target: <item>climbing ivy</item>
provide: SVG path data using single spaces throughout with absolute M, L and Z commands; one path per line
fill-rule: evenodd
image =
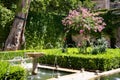
M 84 2 L 84 5 L 82 6 L 88 5 L 88 7 L 91 7 L 91 5 L 95 5 L 93 4 L 90 5 L 91 2 L 90 1 L 92 0 L 32 0 L 31 5 L 29 12 L 26 28 L 26 33 L 25 31 L 27 49 L 36 48 L 34 49 L 45 48 L 50 48 L 50 45 L 48 45 L 49 43 L 53 45 L 53 47 L 58 47 L 58 45 L 60 46 L 62 42 L 61 41 L 63 38 L 64 32 L 64 27 L 61 22 L 62 19 L 68 14 L 69 10 L 73 9 L 72 10 L 77 8 L 79 4 L 80 5 L 83 4 L 82 2 L 84 1 L 88 1 L 86 2 Z M 4 14 L 3 18 L 4 20 L 4 22 L 2 23 L 3 20 L 0 20 L 0 27 L 0 31 L 4 31 L 3 29 L 1 29 L 4 26 L 5 31 L 6 32 L 0 32 L 1 33 L 0 35 L 2 38 L 5 36 L 1 34 L 6 34 L 5 38 L 3 39 L 1 39 L 0 37 L 1 42 L 5 42 L 5 40 L 9 32 L 10 26 L 12 23 L 13 18 L 17 7 L 16 5 L 19 0 L 0 0 L 0 5 L 2 5 L 0 11 L 0 16 Z M 114 34 L 111 31 L 111 29 L 114 33 L 113 29 L 118 28 L 116 27 L 112 27 L 119 24 L 115 22 L 119 22 L 119 19 L 118 15 L 114 15 L 110 13 L 112 12 L 106 12 L 108 13 L 103 13 L 105 14 L 101 16 L 103 16 L 105 21 L 107 25 L 106 29 L 103 31 L 107 33 L 110 31 L 112 33 L 109 33 L 109 35 Z M 8 14 L 7 17 L 5 14 Z M 79 1 L 83 1 L 81 2 Z M 0 19 L 2 19 L 1 17 Z M 117 19 L 118 21 L 116 21 Z M 4 9 L 6 10 L 3 10 Z

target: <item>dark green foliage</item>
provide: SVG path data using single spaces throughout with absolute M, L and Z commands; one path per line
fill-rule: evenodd
M 118 29 L 120 25 L 120 12 L 119 14 L 120 10 L 118 7 L 118 9 L 114 9 L 108 10 L 105 9 L 101 10 L 97 10 L 97 12 L 100 12 L 100 16 L 104 18 L 104 22 L 106 23 L 106 26 L 102 33 L 103 34 L 107 35 L 108 36 L 109 36 L 111 43 L 110 44 L 112 45 L 109 45 L 113 48 L 115 48 L 116 41 L 116 37 L 117 33 L 116 35 Z M 102 34 L 96 33 L 92 33 L 92 35 L 94 35 L 98 37 L 99 39 L 101 35 Z
M 120 21 L 119 17 L 120 19 L 120 14 L 118 14 L 117 15 L 117 11 L 119 13 L 120 9 L 114 9 L 109 11 L 108 11 L 102 15 L 106 24 L 107 24 L 105 29 L 104 32 L 105 33 L 109 35 L 111 37 L 115 37 L 115 33 L 116 29 L 120 26 Z
M 0 80 L 26 80 L 26 73 L 25 69 L 19 66 L 13 66 L 9 64 L 9 63 L 4 61 L 0 61 Z
M 105 29 L 103 30 L 105 34 L 106 34 L 110 37 L 111 43 L 111 47 L 114 48 L 115 48 L 116 40 L 116 36 L 117 34 L 116 33 L 120 25 L 120 13 L 119 15 L 120 9 L 112 9 L 114 10 L 110 10 L 106 12 L 106 13 L 102 15 L 106 24 L 107 24 Z
M 32 48 L 36 49 L 45 48 L 51 48 L 49 44 L 50 44 L 54 47 L 59 47 L 63 45 L 63 42 L 62 42 L 64 34 L 65 34 L 64 30 L 65 26 L 63 26 L 61 21 L 69 12 L 71 10 L 78 8 L 78 4 L 80 6 L 82 5 L 80 1 L 82 1 L 80 0 L 53 0 L 55 1 L 51 0 L 35 0 L 33 1 L 32 1 L 29 14 L 28 19 L 26 30 L 26 40 L 27 48 L 31 49 Z M 85 0 L 82 0 L 85 3 L 84 6 L 89 5 L 88 2 L 90 2 L 90 0 L 88 0 L 85 2 Z M 91 8 L 89 7 L 93 5 L 91 5 L 87 7 Z M 91 2 L 90 4 L 92 4 Z
M 63 0 L 65 1 L 57 0 L 53 0 L 55 1 L 50 0 L 46 0 L 42 1 L 40 0 L 36 0 L 32 2 L 31 5 L 29 14 L 28 19 L 26 30 L 26 40 L 27 48 L 31 49 L 32 48 L 36 49 L 45 48 L 51 48 L 50 45 L 52 45 L 54 47 L 60 47 L 62 44 L 63 37 L 64 33 L 63 30 L 64 32 L 64 26 L 63 26 L 61 21 L 64 16 L 66 16 L 70 9 L 73 9 L 77 7 L 77 4 L 79 4 L 79 0 Z
M 0 47 L 2 47 L 2 43 L 5 42 L 7 36 L 8 36 L 11 23 L 12 19 L 13 19 L 13 15 L 14 15 L 12 11 L 0 5 Z
M 48 15 L 50 14 L 36 13 L 36 14 L 32 12 L 30 12 L 28 20 L 29 20 L 26 28 L 26 34 L 27 48 L 32 48 L 36 49 L 45 48 L 49 48 L 47 47 L 51 48 L 50 45 L 55 46 L 53 47 L 57 46 L 58 42 L 60 45 L 60 42 L 63 34 L 62 30 L 63 32 L 63 27 L 61 23 L 60 25 L 61 21 L 61 18 L 63 17 L 52 14 Z
M 62 56 L 64 55 L 55 56 L 54 54 L 52 55 L 48 55 L 43 58 L 45 59 L 40 58 L 40 63 L 43 63 L 41 64 L 45 63 L 49 65 L 54 65 L 55 64 L 54 61 L 57 56 L 57 64 L 55 65 L 59 65 L 61 67 L 69 68 L 78 69 L 85 68 L 87 70 L 100 70 L 104 71 L 105 70 L 109 70 L 113 68 L 118 68 L 119 66 L 119 61 L 116 60 L 119 60 L 114 57 L 115 58 L 110 57 L 112 58 L 104 58 L 106 57 L 101 58 L 97 57 L 96 58 L 86 57 L 88 58 L 77 56 Z
M 14 9 L 17 7 L 15 7 L 19 0 L 0 0 L 0 5 L 2 5 L 8 9 L 10 9 L 14 11 Z

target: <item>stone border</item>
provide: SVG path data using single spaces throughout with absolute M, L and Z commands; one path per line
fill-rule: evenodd
M 101 73 L 97 73 L 97 74 L 94 72 L 88 72 L 86 71 L 82 72 L 78 72 L 73 74 L 62 76 L 58 78 L 54 78 L 48 79 L 46 80 L 93 80 L 100 79 L 100 77 L 102 77 L 110 75 L 117 73 L 120 73 L 120 68 L 116 69 L 115 69 L 108 71 L 106 71 Z

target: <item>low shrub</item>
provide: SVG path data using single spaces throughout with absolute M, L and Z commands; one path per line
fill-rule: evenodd
M 61 53 L 59 50 L 58 52 L 56 51 L 51 53 L 51 51 L 49 50 L 44 52 L 48 53 L 43 57 L 39 58 L 39 62 L 42 64 L 55 65 L 60 65 L 58 66 L 68 68 L 79 69 L 84 68 L 88 70 L 99 70 L 103 71 L 108 70 L 115 68 L 119 68 L 120 64 L 119 59 L 120 61 L 120 50 L 118 49 L 109 49 L 104 53 L 95 55 L 89 54 L 76 54 L 75 51 L 77 50 L 72 49 L 74 50 L 70 50 L 74 52 L 70 53 L 71 52 L 66 53 Z
M 106 41 L 104 37 L 101 38 L 96 40 L 95 45 L 94 43 L 90 46 L 92 46 L 92 51 L 89 53 L 96 54 L 105 52 L 108 46 L 108 42 Z
M 26 76 L 26 71 L 23 67 L 19 66 L 13 66 L 9 64 L 9 63 L 4 61 L 0 61 L 0 80 L 26 80 L 27 79 Z
M 6 51 L 4 52 L 0 52 L 0 58 L 1 60 L 5 60 L 14 59 L 14 58 L 19 56 L 24 57 L 24 51 Z
M 1 51 L 0 54 L 0 60 L 8 60 L 13 59 L 17 57 L 23 57 L 21 58 L 29 57 L 24 53 L 29 52 L 41 52 L 43 50 L 20 50 L 16 51 Z
M 103 71 L 108 70 L 115 68 L 119 68 L 120 66 L 120 50 L 118 49 L 106 49 L 106 52 L 102 53 L 94 54 L 85 54 L 81 53 L 81 54 L 79 53 L 78 55 L 78 49 L 76 48 L 68 48 L 66 53 L 62 53 L 62 50 L 60 49 L 53 49 L 37 50 L 31 50 L 17 51 L 1 52 L 0 54 L 0 58 L 8 59 L 12 59 L 17 56 L 25 57 L 25 53 L 28 52 L 44 52 L 45 54 L 44 56 L 39 58 L 38 60 L 40 64 L 52 65 L 53 66 L 57 65 L 61 67 L 68 68 L 78 69 L 85 68 L 87 70 L 99 70 Z M 10 58 L 8 56 L 9 54 Z

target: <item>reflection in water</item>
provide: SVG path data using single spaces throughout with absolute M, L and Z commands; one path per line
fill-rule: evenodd
M 71 74 L 68 72 L 63 72 L 59 71 L 59 72 L 54 70 L 54 74 L 53 75 L 53 70 L 43 69 L 38 69 L 38 74 L 36 75 L 28 76 L 28 80 L 45 80 L 50 78 L 57 77 L 59 73 L 60 76 Z
M 116 73 L 118 74 L 115 74 L 108 76 L 103 77 L 99 80 L 120 80 L 120 73 Z

